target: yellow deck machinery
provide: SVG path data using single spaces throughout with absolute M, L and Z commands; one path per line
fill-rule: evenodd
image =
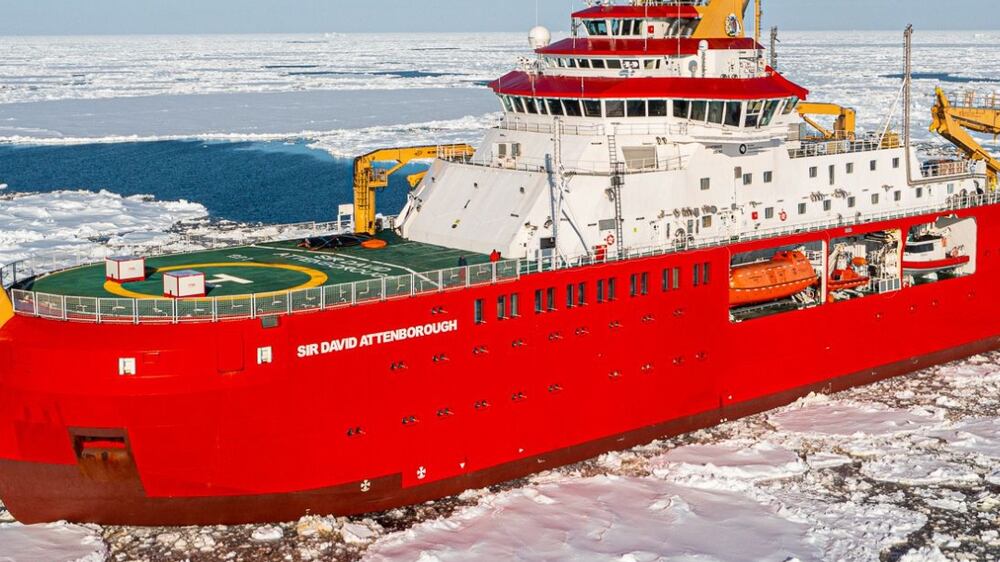
M 986 162 L 989 186 L 991 190 L 996 189 L 998 176 L 1000 172 L 1000 161 L 981 145 L 968 131 L 993 135 L 995 140 L 1000 133 L 1000 108 L 997 96 L 987 97 L 983 103 L 977 106 L 974 94 L 967 95 L 962 105 L 953 105 L 942 89 L 936 88 L 936 102 L 932 110 L 933 121 L 930 130 L 937 133 L 954 144 L 969 160 Z
M 822 103 L 802 102 L 797 107 L 800 117 L 818 132 L 819 136 L 814 138 L 818 140 L 834 141 L 839 140 L 855 140 L 856 122 L 856 110 L 830 103 Z M 832 130 L 825 127 L 811 117 L 816 115 L 837 116 Z
M 417 160 L 431 160 L 443 157 L 451 157 L 470 158 L 476 150 L 467 144 L 454 144 L 450 145 L 421 146 L 383 149 L 377 150 L 356 158 L 354 164 L 354 212 L 355 230 L 359 233 L 376 234 L 376 191 L 386 187 L 390 176 L 411 162 Z M 411 187 L 417 186 L 427 172 L 407 176 Z M 393 163 L 390 168 L 375 167 L 375 163 Z

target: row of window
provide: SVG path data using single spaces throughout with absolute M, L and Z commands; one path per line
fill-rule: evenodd
M 605 70 L 657 70 L 661 68 L 664 58 L 649 58 L 645 59 L 631 58 L 622 59 L 618 58 L 607 59 L 601 58 L 545 57 L 545 61 L 550 68 L 588 69 Z
M 696 122 L 748 128 L 766 127 L 771 124 L 780 107 L 782 114 L 790 114 L 798 104 L 798 98 L 763 100 L 753 100 L 748 102 L 728 101 L 645 99 L 626 100 L 568 99 L 540 98 L 500 95 L 501 101 L 508 112 L 526 114 L 599 118 L 629 118 L 662 117 L 672 115 L 676 118 Z
M 496 320 L 505 320 L 520 317 L 519 297 L 517 293 L 498 295 L 496 303 Z M 588 282 L 567 284 L 565 291 L 565 309 L 586 306 L 589 302 Z M 553 287 L 534 290 L 534 310 L 535 314 L 557 311 L 557 289 Z M 618 297 L 618 287 L 617 278 L 610 277 L 595 281 L 594 301 L 599 304 L 616 301 Z M 650 275 L 647 271 L 629 275 L 629 296 L 634 298 L 649 295 Z M 663 268 L 661 288 L 662 293 L 681 289 L 681 267 Z M 711 268 L 709 262 L 695 264 L 692 269 L 691 284 L 695 287 L 709 284 L 711 280 Z M 474 303 L 474 320 L 476 324 L 486 323 L 485 304 L 484 299 L 476 299 Z
M 644 19 L 612 19 L 610 20 L 589 20 L 585 22 L 586 29 L 590 36 L 617 36 L 628 37 L 643 36 Z
M 798 215 L 803 215 L 807 213 L 808 209 L 808 202 L 799 202 L 797 208 Z M 764 209 L 764 219 L 773 219 L 775 215 L 775 211 L 774 207 L 768 207 Z M 833 206 L 833 201 L 830 199 L 823 199 L 822 206 L 824 211 L 831 211 Z M 870 195 L 871 205 L 878 205 L 881 201 L 880 193 L 874 193 Z M 848 196 L 846 200 L 848 208 L 856 208 L 856 196 Z M 893 192 L 893 201 L 898 202 L 902 201 L 902 190 L 897 190 Z M 919 199 L 924 197 L 924 189 L 918 186 L 915 190 L 915 196 Z M 754 213 L 753 220 L 757 219 L 756 213 Z M 953 191 L 953 187 L 949 192 Z

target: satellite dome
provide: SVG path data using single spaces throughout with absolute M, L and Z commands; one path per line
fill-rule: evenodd
M 536 26 L 529 31 L 529 43 L 532 49 L 539 49 L 548 46 L 551 42 L 551 32 L 546 28 L 542 26 Z

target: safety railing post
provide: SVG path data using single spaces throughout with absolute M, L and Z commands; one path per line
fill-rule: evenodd
M 439 270 L 437 271 L 438 277 L 437 284 L 438 288 L 438 292 L 443 292 L 444 290 L 444 284 L 443 279 L 444 275 L 443 270 Z
M 497 282 L 497 263 L 499 262 L 491 262 L 491 266 L 492 284 L 496 284 Z
M 178 324 L 179 322 L 178 314 L 177 299 L 173 298 L 171 300 L 171 308 L 172 324 Z
M 139 311 L 138 309 L 140 301 L 136 299 L 132 299 L 133 319 L 133 324 L 138 325 L 139 323 Z
M 217 323 L 218 319 L 218 300 L 214 298 L 211 300 L 212 306 L 212 321 Z
M 382 277 L 381 280 L 381 296 L 380 300 L 385 301 L 386 299 L 386 287 L 387 289 L 386 277 Z
M 66 299 L 65 295 L 61 295 L 60 298 L 62 317 L 64 321 L 68 319 L 66 308 Z M 100 320 L 100 307 L 98 302 L 98 323 Z
M 251 312 L 250 319 L 257 319 L 257 314 L 256 295 L 251 293 L 250 298 Z
M 286 294 L 285 292 L 286 300 L 286 311 L 287 315 L 291 315 L 292 313 L 292 292 L 287 292 Z

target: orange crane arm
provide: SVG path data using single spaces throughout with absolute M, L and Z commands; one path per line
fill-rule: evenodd
M 356 158 L 354 162 L 354 212 L 355 230 L 360 233 L 376 234 L 376 191 L 388 186 L 389 177 L 410 162 L 416 160 L 436 159 L 445 156 L 471 157 L 475 151 L 474 147 L 464 144 L 423 146 L 381 149 Z M 415 174 L 408 179 L 413 187 L 423 178 L 422 174 Z M 374 168 L 375 162 L 388 162 L 395 163 L 389 168 Z
M 970 106 L 953 106 L 941 88 L 936 88 L 936 102 L 932 109 L 932 123 L 930 129 L 951 142 L 971 160 L 985 162 L 990 188 L 995 190 L 1000 169 L 1000 161 L 988 151 L 968 133 L 968 130 L 983 133 L 996 135 L 1000 134 L 1000 108 L 979 108 Z
M 850 108 L 828 103 L 800 102 L 797 107 L 798 113 L 803 120 L 819 132 L 823 140 L 854 140 L 856 133 L 856 111 Z M 828 130 L 810 117 L 812 115 L 831 115 L 837 117 L 833 131 Z

